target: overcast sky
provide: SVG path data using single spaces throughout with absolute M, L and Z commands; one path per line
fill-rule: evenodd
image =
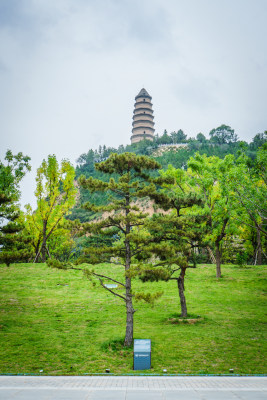
M 23 179 L 21 203 L 33 202 L 36 169 L 48 154 L 56 154 L 58 159 L 67 158 L 74 164 L 79 155 L 100 145 L 115 146 L 130 143 L 132 116 L 135 97 L 143 86 L 152 97 L 155 119 L 156 133 L 162 134 L 165 128 L 169 132 L 182 129 L 191 137 L 202 131 L 207 137 L 211 129 L 226 124 L 234 128 L 240 139 L 250 141 L 258 133 L 267 130 L 267 0 L 40 0 L 0 0 L 0 124 L 1 144 L 0 155 L 2 160 L 7 148 L 16 153 L 21 151 L 31 157 L 33 172 Z

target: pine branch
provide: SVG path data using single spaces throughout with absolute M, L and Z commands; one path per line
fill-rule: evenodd
M 101 285 L 102 285 L 102 287 L 110 292 L 114 295 L 122 299 L 126 302 L 126 298 L 123 296 L 117 293 L 116 293 L 109 288 L 104 285 L 102 280 L 100 280 L 102 279 L 98 277 L 99 280 Z
M 94 276 L 107 279 L 119 284 L 120 285 L 124 286 L 125 288 L 126 286 L 126 285 L 114 279 L 104 275 L 95 273 L 96 272 L 92 272 L 92 273 Z

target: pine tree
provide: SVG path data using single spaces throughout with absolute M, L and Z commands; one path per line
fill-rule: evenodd
M 119 282 L 111 276 L 105 276 L 92 271 L 87 273 L 98 279 L 104 288 L 125 302 L 126 310 L 126 331 L 124 345 L 131 346 L 133 339 L 133 318 L 135 311 L 133 306 L 132 277 L 135 273 L 136 258 L 146 253 L 153 240 L 153 238 L 141 230 L 147 220 L 148 215 L 140 210 L 137 200 L 156 192 L 157 186 L 165 180 L 161 178 L 152 178 L 150 172 L 157 170 L 160 166 L 156 161 L 145 156 L 138 156 L 133 153 L 124 153 L 119 155 L 114 153 L 105 161 L 95 165 L 96 170 L 112 176 L 108 183 L 97 179 L 80 177 L 79 181 L 82 188 L 89 189 L 92 193 L 108 191 L 110 195 L 110 203 L 106 206 L 98 206 L 88 203 L 83 206 L 89 211 L 109 213 L 99 221 L 84 224 L 84 232 L 97 238 L 102 236 L 113 238 L 113 245 L 108 244 L 108 240 L 100 241 L 95 245 L 85 249 L 81 261 L 91 264 L 106 263 L 121 265 L 125 272 L 125 281 Z M 104 284 L 105 280 L 119 284 L 124 288 L 124 294 L 118 293 Z M 145 299 L 144 294 L 138 297 Z M 151 295 L 146 298 L 152 299 Z
M 23 222 L 23 218 L 18 205 L 18 201 L 20 196 L 19 187 L 19 183 L 25 174 L 30 168 L 29 162 L 30 158 L 20 153 L 14 156 L 10 150 L 6 154 L 5 159 L 6 163 L 0 162 L 0 261 L 8 265 L 15 262 L 24 261 L 28 259 L 30 255 L 30 251 L 27 247 L 27 237 L 22 232 L 24 227 Z
M 187 268 L 195 268 L 196 266 L 193 255 L 193 248 L 200 245 L 204 227 L 203 222 L 204 218 L 197 213 L 191 211 L 194 206 L 202 207 L 202 197 L 191 191 L 187 183 L 187 177 L 185 171 L 170 167 L 167 171 L 162 173 L 163 177 L 170 179 L 175 177 L 175 184 L 168 185 L 164 191 L 152 193 L 151 197 L 160 208 L 170 213 L 162 213 L 154 214 L 152 218 L 147 222 L 146 228 L 154 238 L 154 243 L 161 243 L 155 248 L 152 247 L 153 253 L 157 255 L 157 259 L 156 263 L 150 265 L 150 269 L 145 265 L 140 279 L 144 281 L 165 280 L 166 281 L 173 280 L 177 281 L 182 317 L 187 317 L 187 308 L 185 294 L 185 286 L 184 282 Z

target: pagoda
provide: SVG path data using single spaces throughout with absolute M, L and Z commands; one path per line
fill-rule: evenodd
M 143 87 L 135 98 L 135 103 L 134 107 L 132 129 L 131 144 L 139 142 L 145 139 L 153 141 L 154 137 L 154 125 L 153 118 L 154 120 L 152 105 L 151 100 L 153 99 Z

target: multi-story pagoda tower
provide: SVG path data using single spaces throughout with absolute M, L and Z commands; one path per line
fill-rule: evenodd
M 144 88 L 142 88 L 138 95 L 135 98 L 135 102 L 133 116 L 131 143 L 136 143 L 142 140 L 147 139 L 153 141 L 155 128 L 154 128 L 152 103 L 151 102 L 152 98 Z

